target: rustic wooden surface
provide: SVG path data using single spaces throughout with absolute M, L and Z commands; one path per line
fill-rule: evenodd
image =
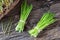
M 13 16 L 13 21 L 14 22 L 12 27 L 14 28 L 12 30 L 14 31 L 10 35 L 3 35 L 2 31 L 1 31 L 1 25 L 0 25 L 0 40 L 60 40 L 60 4 L 59 1 L 51 1 L 51 2 L 41 1 L 41 0 L 28 0 L 29 5 L 30 3 L 33 4 L 34 7 L 27 20 L 26 25 L 25 25 L 25 29 L 24 32 L 21 33 L 19 33 L 13 30 L 16 26 L 19 19 L 19 15 L 20 13 L 19 12 L 20 10 L 18 10 L 20 8 L 20 6 L 18 6 L 18 9 L 17 8 L 16 9 L 14 9 L 14 11 L 11 12 L 11 14 L 9 16 L 5 16 L 3 19 L 7 19 L 7 17 L 9 18 L 12 15 Z M 54 12 L 57 15 L 55 16 L 57 19 L 59 19 L 59 21 L 58 21 L 53 24 L 48 26 L 47 28 L 42 31 L 41 33 L 40 32 L 37 38 L 30 37 L 30 35 L 26 32 L 31 29 L 33 26 L 35 26 L 45 11 L 46 12 L 46 11 L 50 10 L 51 12 Z M 5 22 L 8 22 L 5 20 Z M 16 9 L 17 9 L 17 12 Z M 14 14 L 13 14 L 14 13 Z

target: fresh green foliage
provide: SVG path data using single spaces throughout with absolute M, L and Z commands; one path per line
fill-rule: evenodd
M 27 0 L 26 0 L 22 3 L 21 8 L 21 14 L 20 19 L 15 29 L 16 29 L 16 31 L 22 32 L 24 30 L 24 26 L 29 14 L 31 11 L 33 7 L 31 6 L 33 5 L 27 5 Z
M 46 12 L 48 13 L 45 13 L 37 24 L 32 30 L 29 30 L 29 34 L 32 36 L 37 37 L 38 33 L 44 29 L 49 25 L 55 22 L 56 20 L 54 18 L 55 14 L 54 14 L 50 12 Z

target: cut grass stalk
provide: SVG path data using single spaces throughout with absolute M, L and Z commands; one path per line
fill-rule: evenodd
M 17 31 L 22 32 L 24 30 L 24 26 L 26 21 L 28 17 L 30 12 L 31 12 L 32 8 L 33 8 L 32 5 L 27 5 L 27 0 L 24 0 L 24 1 L 21 6 L 21 14 L 20 19 L 15 29 Z
M 41 19 L 33 29 L 28 31 L 31 36 L 36 37 L 38 36 L 36 35 L 40 34 L 38 33 L 47 27 L 49 25 L 55 22 L 56 20 L 54 18 L 55 14 L 51 13 L 52 12 L 48 12 L 44 14 Z
M 7 23 L 5 19 L 4 18 L 1 22 L 2 28 L 3 33 L 6 34 L 10 34 L 12 26 L 13 21 L 12 23 L 12 17 L 8 17 L 10 18 L 7 18 Z

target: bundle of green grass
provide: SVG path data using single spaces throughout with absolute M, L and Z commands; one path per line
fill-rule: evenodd
M 34 37 L 37 37 L 38 34 L 49 25 L 55 22 L 57 20 L 54 18 L 55 14 L 52 14 L 54 13 L 47 11 L 49 12 L 44 13 L 42 17 L 35 27 L 31 30 L 29 30 L 29 34 Z
M 47 11 L 49 12 L 44 13 L 42 17 L 35 27 L 31 30 L 28 31 L 29 34 L 34 37 L 37 37 L 38 34 L 49 25 L 55 22 L 56 21 L 54 17 L 56 15 L 54 13 Z M 16 31 L 23 32 L 25 23 L 28 17 L 30 12 L 31 12 L 32 8 L 33 8 L 32 5 L 27 5 L 27 0 L 25 0 L 21 6 L 21 12 L 20 19 L 15 29 Z
M 21 6 L 21 12 L 20 19 L 15 29 L 16 31 L 23 32 L 25 23 L 29 15 L 29 14 L 31 11 L 33 7 L 32 5 L 27 5 L 27 0 L 24 0 L 24 1 Z

